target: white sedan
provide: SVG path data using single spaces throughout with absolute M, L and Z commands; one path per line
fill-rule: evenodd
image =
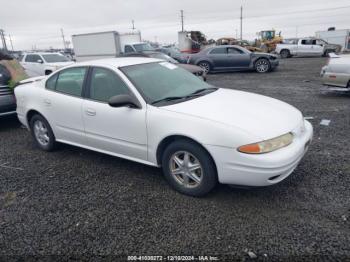
M 165 178 L 173 188 L 185 194 L 196 196 L 201 196 L 212 190 L 217 183 L 251 186 L 266 186 L 275 184 L 283 180 L 292 173 L 304 155 L 312 138 L 313 129 L 310 123 L 304 119 L 300 111 L 284 102 L 256 94 L 213 87 L 185 70 L 166 62 L 149 58 L 115 58 L 77 64 L 62 69 L 47 77 L 25 81 L 15 89 L 17 100 L 17 112 L 20 121 L 29 128 L 35 141 L 40 148 L 47 151 L 54 150 L 57 141 L 89 149 L 157 167 L 162 167 Z

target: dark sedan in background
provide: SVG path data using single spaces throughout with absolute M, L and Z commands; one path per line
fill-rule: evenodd
M 224 46 L 218 46 L 205 49 L 200 52 L 196 54 L 191 55 L 188 62 L 193 65 L 197 65 L 203 68 L 206 73 L 212 72 L 225 71 L 235 71 L 254 70 L 259 73 L 265 73 L 273 70 L 279 65 L 279 61 L 277 56 L 272 54 L 252 52 L 242 47 L 234 45 L 226 45 Z
M 206 72 L 202 67 L 195 65 L 179 63 L 179 62 L 169 56 L 165 54 L 160 52 L 150 51 L 145 51 L 141 53 L 132 53 L 126 54 L 123 56 L 132 57 L 147 57 L 159 59 L 164 60 L 173 64 L 176 64 L 177 66 L 182 68 L 188 71 L 197 76 L 202 77 L 205 82 L 207 73 Z
M 0 64 L 0 117 L 7 115 L 16 114 L 16 100 L 12 89 L 10 89 L 7 85 L 8 82 L 11 78 L 10 72 L 6 69 L 6 67 Z

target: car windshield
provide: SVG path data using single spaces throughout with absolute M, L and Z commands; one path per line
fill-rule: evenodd
M 133 45 L 137 52 L 152 51 L 156 50 L 151 46 L 151 45 L 147 43 L 142 43 L 144 44 L 135 44 Z
M 159 63 L 154 63 L 142 64 L 124 67 L 121 68 L 121 70 L 135 86 L 147 102 L 151 104 L 164 101 L 165 102 L 170 101 L 181 102 L 187 99 L 194 98 L 190 95 L 202 93 L 204 94 L 215 89 L 204 81 L 185 70 L 173 64 L 166 62 L 161 62 Z
M 42 55 L 44 59 L 47 63 L 66 62 L 69 62 L 69 59 L 62 55 L 56 54 L 44 54 L 46 55 Z
M 155 58 L 164 60 L 171 63 L 175 64 L 179 63 L 179 62 L 169 56 L 162 53 L 154 53 L 149 55 L 151 58 Z

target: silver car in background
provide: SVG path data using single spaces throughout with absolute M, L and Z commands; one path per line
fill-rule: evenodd
M 333 53 L 331 53 L 330 55 L 329 53 L 329 58 L 327 64 L 322 68 L 321 73 L 322 81 L 324 85 L 341 87 L 342 88 L 346 88 L 350 91 L 350 54 L 342 55 L 337 55 Z

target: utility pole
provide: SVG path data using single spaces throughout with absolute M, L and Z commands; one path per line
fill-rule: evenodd
M 11 46 L 12 51 L 14 51 L 12 39 L 10 34 L 9 33 L 9 38 Z
M 133 19 L 132 22 L 132 30 L 135 30 L 135 24 Z
M 6 43 L 5 35 L 4 34 L 4 30 L 2 29 L 0 29 L 0 38 L 1 38 L 4 51 L 8 51 Z
M 184 11 L 183 10 L 179 11 L 181 12 L 181 18 L 182 32 L 184 32 Z
M 242 36 L 243 34 L 242 30 L 243 32 L 243 6 L 241 6 L 240 13 L 240 40 L 243 40 Z
M 62 35 L 64 49 L 66 49 L 66 43 L 64 33 L 62 27 L 61 29 L 61 37 Z

